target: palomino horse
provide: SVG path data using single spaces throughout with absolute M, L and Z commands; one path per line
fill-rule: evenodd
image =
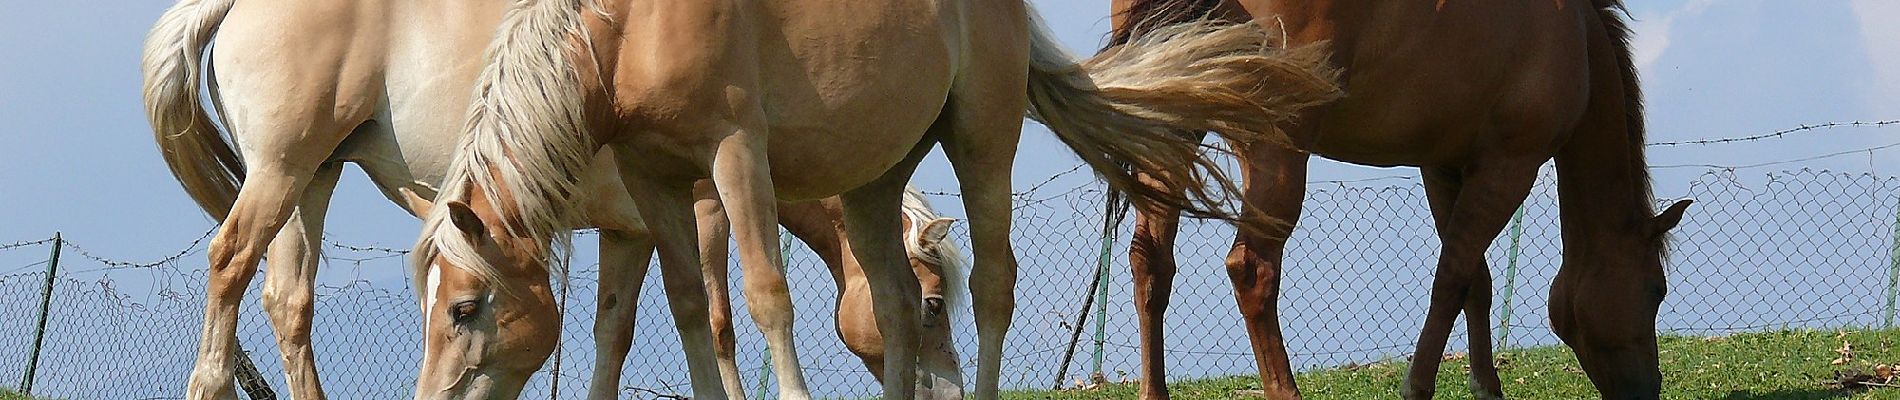
M 1310 52 L 1278 57 L 1264 53 L 1265 32 L 1248 25 L 1201 24 L 1141 41 L 1077 66 L 1045 36 L 1021 1 L 920 1 L 687 2 L 536 0 L 519 2 L 503 21 L 477 85 L 464 141 L 457 146 L 436 208 L 423 222 L 413 272 L 424 284 L 425 354 L 417 398 L 507 397 L 553 348 L 548 254 L 563 248 L 564 228 L 579 214 L 572 201 L 588 155 L 612 147 L 631 194 L 657 236 L 663 270 L 698 269 L 691 210 L 691 182 L 710 176 L 728 213 L 747 271 L 778 265 L 774 200 L 839 196 L 849 244 L 873 294 L 876 325 L 884 338 L 884 395 L 895 400 L 912 398 L 918 343 L 919 290 L 902 261 L 897 214 L 903 185 L 920 159 L 941 140 L 959 178 L 974 244 L 973 300 L 980 343 L 976 398 L 996 397 L 1002 342 L 1012 314 L 1015 259 L 1009 247 L 1010 171 L 1025 110 L 1040 119 L 1111 183 L 1145 200 L 1212 213 L 1234 185 L 1202 153 L 1197 140 L 1174 133 L 1176 128 L 1215 131 L 1242 141 L 1262 137 L 1290 112 L 1332 96 L 1334 89 Z M 713 364 L 702 281 L 669 278 L 667 285 L 696 397 L 724 398 Z M 797 376 L 797 355 L 790 342 L 791 318 L 761 320 L 779 376 Z M 746 283 L 752 309 L 783 307 L 765 315 L 790 317 L 786 288 Z M 1157 190 L 1136 184 L 1123 165 L 1176 178 Z M 782 397 L 804 397 L 801 380 L 780 380 Z
M 1271 144 L 1237 144 L 1246 186 L 1245 211 L 1291 222 L 1300 216 L 1307 152 L 1358 164 L 1420 166 L 1442 246 L 1429 308 L 1402 396 L 1413 399 L 1432 397 L 1440 357 L 1455 319 L 1463 309 L 1469 331 L 1471 389 L 1477 398 L 1501 398 L 1502 392 L 1493 362 L 1489 318 L 1492 282 L 1483 254 L 1530 190 L 1541 163 L 1556 158 L 1565 249 L 1563 266 L 1552 288 L 1550 308 L 1554 331 L 1569 345 L 1604 398 L 1657 398 L 1660 390 L 1654 318 L 1666 292 L 1662 264 L 1666 232 L 1676 225 L 1689 201 L 1680 201 L 1655 216 L 1644 156 L 1642 107 L 1620 0 L 1493 1 L 1482 0 L 1418 1 L 1116 0 L 1115 40 L 1125 41 L 1155 27 L 1207 17 L 1240 21 L 1252 19 L 1284 29 L 1289 45 L 1331 43 L 1331 64 L 1343 70 L 1344 99 L 1306 110 L 1286 131 L 1294 148 Z M 1298 398 L 1278 323 L 1277 299 L 1288 226 L 1277 234 L 1240 233 L 1226 262 L 1269 397 Z M 1152 206 L 1140 210 L 1132 257 L 1142 341 L 1142 397 L 1166 398 L 1160 323 L 1175 270 L 1172 249 L 1180 217 L 1172 210 Z
M 205 326 L 187 398 L 235 397 L 231 379 L 236 305 L 266 248 L 271 262 L 264 289 L 264 305 L 276 333 L 292 395 L 301 399 L 323 399 L 311 342 L 312 292 L 326 207 L 344 162 L 357 162 L 389 198 L 417 213 L 427 202 L 413 193 L 435 193 L 429 182 L 441 181 L 472 84 L 480 66 L 478 53 L 502 15 L 503 2 L 406 2 L 386 10 L 381 3 L 359 2 L 300 6 L 234 7 L 233 1 L 186 1 L 174 5 L 154 28 L 144 50 L 145 96 L 156 139 L 175 176 L 205 211 L 226 222 L 213 246 L 213 270 Z M 589 218 L 575 225 L 600 227 L 604 294 L 623 294 L 604 298 L 596 330 L 601 349 L 618 340 L 619 355 L 597 359 L 622 359 L 631 325 L 632 300 L 640 281 L 610 277 L 644 276 L 654 243 L 617 174 L 610 151 L 603 151 L 586 175 L 580 203 Z M 817 203 L 783 205 L 786 225 L 823 254 L 838 254 L 835 228 L 841 216 Z M 227 140 L 198 102 L 200 61 L 213 31 L 218 31 L 220 53 L 211 61 L 223 72 L 206 81 L 233 130 Z M 844 335 L 849 348 L 869 348 L 881 342 L 874 336 Z M 917 244 L 917 259 L 946 260 L 934 247 Z M 924 353 L 931 364 L 955 364 L 955 353 Z M 707 258 L 720 283 L 725 282 L 725 258 Z M 934 279 L 944 272 L 934 263 L 917 269 L 918 276 Z M 784 279 L 775 270 L 747 273 L 747 280 Z M 961 380 L 953 370 L 928 370 L 933 379 Z M 727 238 L 711 231 L 702 239 L 723 249 Z M 824 257 L 832 271 L 849 270 L 838 257 Z M 869 324 L 869 317 L 839 320 L 841 325 Z M 389 15 L 403 15 L 416 24 L 395 24 Z M 955 292 L 932 281 L 924 290 Z M 286 46 L 317 46 L 315 50 L 281 51 Z M 353 21 L 352 29 L 337 29 L 336 21 Z M 599 386 L 618 387 L 617 361 L 613 380 Z M 948 326 L 929 333 L 948 337 Z M 847 299 L 868 296 L 843 290 Z M 921 239 L 918 225 L 907 234 Z M 244 198 L 248 208 L 233 209 Z
M 923 347 L 917 371 L 919 392 L 940 399 L 961 398 L 963 381 L 958 357 L 950 334 L 951 310 L 957 307 L 962 282 L 963 256 L 955 244 L 946 239 L 952 219 L 940 217 L 919 192 L 911 189 L 905 191 L 903 206 L 904 243 L 913 272 L 918 276 L 923 298 Z M 833 277 L 839 296 L 835 302 L 837 330 L 847 349 L 860 358 L 874 377 L 882 378 L 883 346 L 870 310 L 872 300 L 862 267 L 849 256 L 841 226 L 842 214 L 836 197 L 817 202 L 779 203 L 781 225 L 816 252 Z M 722 385 L 733 398 L 746 398 L 735 357 L 736 343 L 732 328 L 727 285 L 727 242 L 729 225 L 724 212 L 705 181 L 701 181 L 697 209 L 706 284 L 711 302 L 712 326 Z M 640 272 L 629 275 L 601 276 L 603 286 L 619 283 L 615 280 L 631 280 L 633 284 L 600 293 L 600 311 L 595 330 L 598 348 L 590 399 L 617 399 L 623 362 L 632 340 L 633 303 L 617 300 L 638 298 Z

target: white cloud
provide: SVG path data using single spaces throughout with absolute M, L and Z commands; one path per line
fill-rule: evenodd
M 1716 4 L 1717 0 L 1690 0 L 1677 9 L 1661 13 L 1642 13 L 1637 15 L 1632 25 L 1634 36 L 1632 43 L 1634 59 L 1640 69 L 1647 69 L 1663 56 L 1671 43 L 1671 28 L 1678 18 L 1698 15 L 1711 6 Z
M 1874 89 L 1871 94 L 1871 109 L 1886 114 L 1882 118 L 1900 114 L 1900 1 L 1888 0 L 1852 0 L 1852 6 L 1858 22 L 1866 55 L 1874 71 Z

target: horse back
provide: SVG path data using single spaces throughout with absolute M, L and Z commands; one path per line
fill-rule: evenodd
M 1286 25 L 1293 43 L 1328 41 L 1334 50 L 1332 61 L 1344 71 L 1345 99 L 1313 109 L 1317 127 L 1296 140 L 1329 157 L 1375 165 L 1416 165 L 1452 163 L 1496 151 L 1550 154 L 1580 117 L 1588 98 L 1588 81 L 1591 76 L 1588 23 L 1594 21 L 1596 9 L 1590 0 L 1468 0 L 1369 2 L 1362 1 L 1308 2 L 1285 7 L 1260 0 L 1241 1 L 1261 24 Z

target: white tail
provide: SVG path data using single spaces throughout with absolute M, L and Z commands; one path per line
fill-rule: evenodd
M 182 0 L 166 11 L 148 34 L 142 55 L 143 96 L 154 137 L 169 168 L 188 194 L 211 216 L 222 220 L 235 202 L 245 168 L 229 138 L 220 132 L 200 102 L 199 85 L 202 57 L 213 34 L 236 0 Z
M 1158 203 L 1196 216 L 1239 220 L 1224 201 L 1240 190 L 1217 163 L 1204 155 L 1200 132 L 1215 132 L 1232 141 L 1284 141 L 1284 135 L 1275 126 L 1305 108 L 1335 99 L 1341 95 L 1336 72 L 1327 66 L 1324 49 L 1316 45 L 1295 49 L 1270 49 L 1266 43 L 1273 37 L 1255 25 L 1203 20 L 1162 28 L 1078 64 L 1059 48 L 1038 21 L 1032 20 L 1031 66 L 1029 92 L 1030 116 L 1045 124 L 1115 189 L 1129 193 L 1131 200 Z M 1136 178 L 1136 172 L 1149 173 L 1158 181 L 1151 184 Z

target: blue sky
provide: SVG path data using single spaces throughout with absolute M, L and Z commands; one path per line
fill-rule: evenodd
M 173 182 L 153 146 L 139 98 L 138 54 L 144 33 L 168 2 L 70 0 L 33 2 L 8 1 L 0 23 L 0 131 L 0 243 L 43 238 L 58 230 L 102 256 L 129 261 L 147 261 L 170 255 L 213 225 Z M 1647 94 L 1652 142 L 1742 136 L 1813 123 L 1900 119 L 1900 22 L 1900 3 L 1892 0 L 1661 0 L 1632 2 L 1637 52 Z M 1900 142 L 1900 128 L 1843 128 L 1743 144 L 1654 148 L 1649 154 L 1652 165 L 1704 164 L 1739 165 L 1794 159 Z M 359 171 L 351 168 L 337 191 L 327 231 L 331 238 L 350 243 L 406 248 L 414 238 L 417 223 L 373 191 Z M 1061 41 L 1081 53 L 1097 48 L 1107 28 L 1106 7 L 1102 1 L 1039 0 L 1034 2 Z M 1030 123 L 1015 179 L 1020 190 L 1076 164 L 1049 134 Z M 1802 167 L 1894 175 L 1900 149 L 1891 149 L 1741 171 L 1742 179 L 1760 179 L 1763 172 Z M 402 271 L 383 261 L 359 268 L 345 262 L 326 266 L 323 281 L 336 282 L 358 277 L 400 287 Z M 1411 168 L 1376 169 L 1314 160 L 1313 181 L 1417 175 Z M 1658 196 L 1678 196 L 1705 168 L 1656 168 Z M 919 171 L 914 184 L 928 190 L 953 190 L 957 186 L 942 159 L 934 157 Z M 41 252 L 0 251 L 0 275 L 40 259 Z M 1052 186 L 1065 188 L 1088 182 L 1087 174 L 1071 174 Z M 114 273 L 122 287 L 145 279 L 143 273 Z M 938 201 L 946 214 L 961 215 L 959 204 Z M 192 255 L 182 266 L 202 268 L 203 255 Z M 576 263 L 594 262 L 585 242 Z
M 76 0 L 51 2 L 9 2 L 11 11 L 0 16 L 0 50 L 8 58 L 0 67 L 0 167 L 0 241 L 40 238 L 56 231 L 119 259 L 151 259 L 178 247 L 211 226 L 168 175 L 153 146 L 140 108 L 137 58 L 142 36 L 167 2 Z M 1817 122 L 1900 118 L 1900 23 L 1900 3 L 1883 0 L 1679 0 L 1634 2 L 1639 56 L 1649 97 L 1652 137 L 1657 140 L 1734 136 Z M 1702 146 L 1653 150 L 1652 164 L 1710 163 L 1735 164 L 1821 154 L 1900 140 L 1893 129 L 1866 128 L 1828 131 L 1750 145 Z M 403 247 L 412 239 L 414 224 L 396 208 L 372 193 L 360 172 L 350 170 L 337 194 L 328 232 L 346 241 Z M 1043 0 L 1035 3 L 1059 38 L 1074 50 L 1095 49 L 1107 28 L 1105 5 L 1095 1 Z M 1017 182 L 1023 187 L 1075 165 L 1072 157 L 1054 156 L 1060 145 L 1034 125 L 1025 138 Z M 1413 174 L 1413 169 L 1375 169 L 1315 161 L 1315 180 Z M 916 183 L 923 188 L 954 189 L 946 165 L 935 159 L 918 174 Z M 1803 164 L 1839 169 L 1887 171 L 1864 155 Z M 1663 171 L 1658 193 L 1669 194 L 1670 173 Z M 1892 151 L 1874 153 L 1876 159 L 1890 159 Z
M 152 143 L 139 100 L 138 50 L 145 31 L 167 3 L 78 0 L 54 2 L 17 2 L 0 19 L 0 49 L 8 58 L 0 69 L 0 165 L 0 241 L 44 238 L 56 230 L 110 258 L 140 261 L 167 255 L 212 226 L 170 178 Z M 1637 50 L 1648 98 L 1652 141 L 1748 135 L 1807 123 L 1900 118 L 1900 26 L 1887 21 L 1900 20 L 1900 3 L 1882 0 L 1680 0 L 1637 2 L 1632 11 L 1638 31 Z M 1900 141 L 1896 129 L 1851 127 L 1747 144 L 1652 149 L 1651 164 L 1744 164 L 1810 156 Z M 405 247 L 412 241 L 416 223 L 373 191 L 365 178 L 352 167 L 335 196 L 328 231 L 332 238 L 352 243 Z M 1045 0 L 1034 2 L 1062 42 L 1080 52 L 1096 48 L 1107 30 L 1106 7 L 1095 1 Z M 1016 180 L 1020 189 L 1076 165 L 1058 143 L 1033 122 L 1026 132 Z M 1891 173 L 1885 165 L 1900 149 L 1819 160 L 1788 166 Z M 1417 174 L 1410 168 L 1378 169 L 1314 160 L 1313 180 L 1344 179 Z M 954 190 L 954 179 L 940 158 L 932 157 L 913 181 L 924 189 Z M 1658 194 L 1668 197 L 1704 168 L 1658 169 Z M 378 280 L 396 278 L 400 272 L 386 269 L 355 271 L 329 268 L 324 275 L 344 273 Z M 1072 174 L 1057 185 L 1084 183 L 1087 174 Z M 8 255 L 0 270 L 31 260 Z M 944 201 L 947 213 L 960 214 L 960 205 Z

